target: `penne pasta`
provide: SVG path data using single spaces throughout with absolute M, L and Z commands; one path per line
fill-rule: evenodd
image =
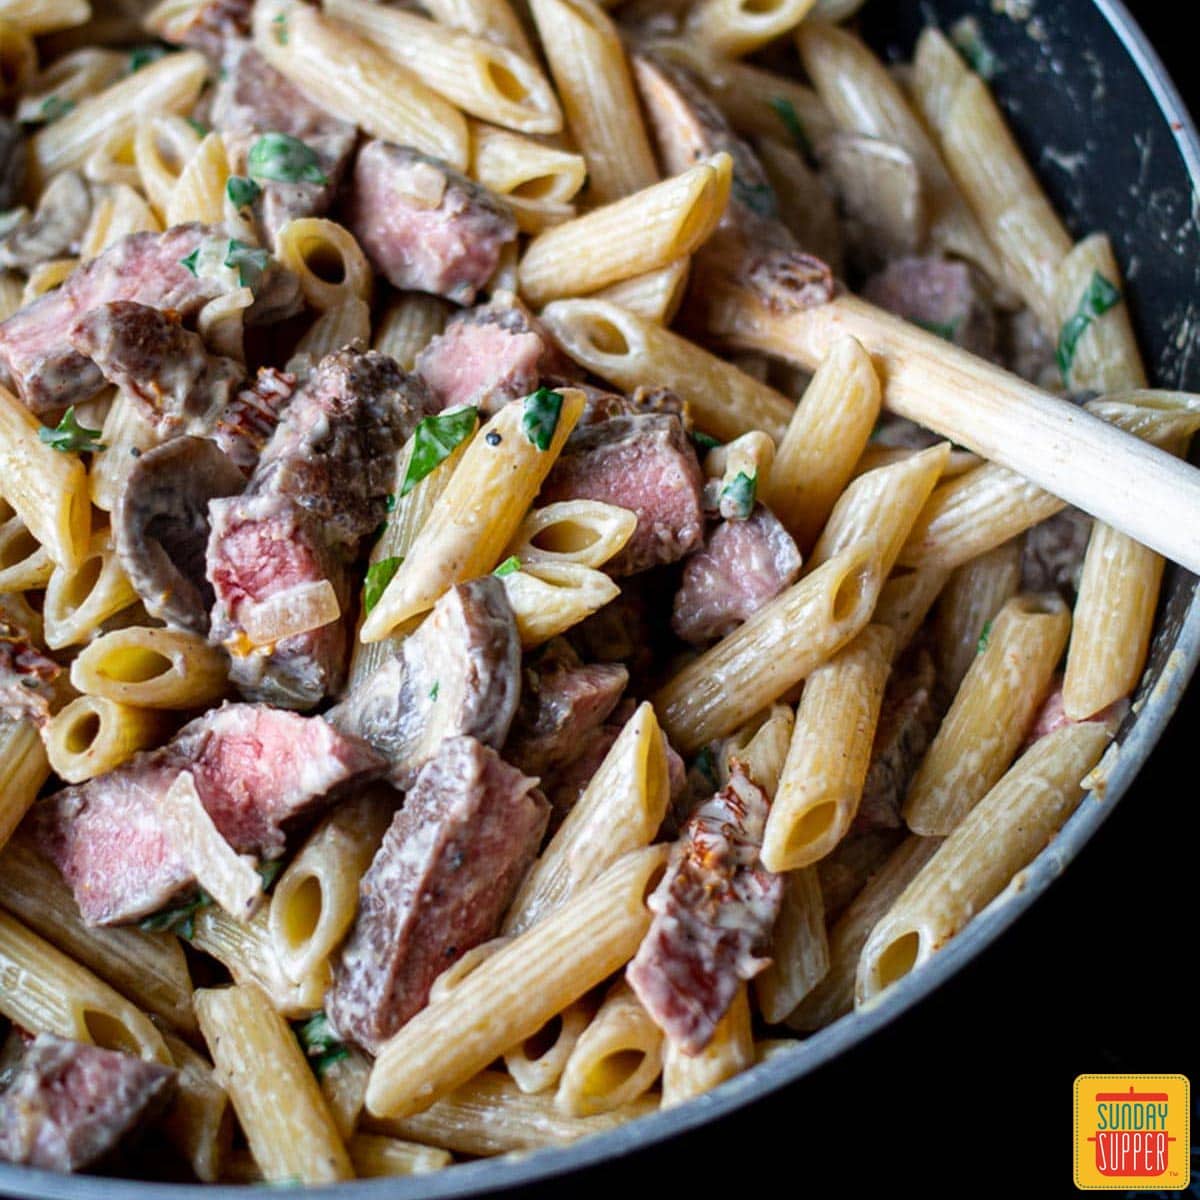
M 687 1055 L 676 1049 L 669 1040 L 665 1042 L 663 1070 L 663 1108 L 671 1107 L 703 1094 L 753 1065 L 755 1052 L 746 984 L 741 984 L 735 993 L 733 1001 L 718 1024 L 711 1042 L 696 1056 Z
M 206 1183 L 217 1182 L 231 1150 L 234 1122 L 228 1096 L 217 1080 L 212 1065 L 188 1044 L 174 1035 L 165 1034 L 165 1041 L 177 1072 L 177 1084 L 173 1102 L 161 1121 L 162 1129 L 167 1138 L 188 1163 L 197 1178 Z
M 596 293 L 595 298 L 613 303 L 640 317 L 666 327 L 674 320 L 682 304 L 690 277 L 690 258 L 683 257 L 664 267 L 612 284 Z
M 373 348 L 394 357 L 407 372 L 412 370 L 417 356 L 434 337 L 441 333 L 445 326 L 450 309 L 449 305 L 439 298 L 418 293 L 404 293 L 393 296 L 376 328 Z
M 426 1174 L 449 1166 L 454 1160 L 447 1150 L 374 1134 L 356 1133 L 347 1139 L 347 1148 L 357 1178 L 372 1178 Z
M 531 1037 L 510 1048 L 504 1055 L 505 1067 L 520 1090 L 528 1094 L 547 1092 L 556 1087 L 581 1035 L 588 1027 L 595 1013 L 596 1005 L 585 996 L 553 1017 Z M 492 947 L 498 949 L 504 939 L 493 939 Z
M 365 255 L 352 234 L 344 226 L 324 218 L 302 217 L 287 222 L 276 234 L 274 253 L 279 262 L 298 276 L 305 299 L 311 307 L 320 312 L 339 307 L 353 300 L 369 301 L 372 289 L 372 272 Z
M 740 57 L 751 53 L 795 28 L 813 9 L 816 0 L 702 0 L 692 10 L 688 23 L 689 31 L 702 43 L 717 53 L 731 57 Z
M 92 534 L 86 555 L 73 569 L 57 563 L 47 585 L 43 613 L 46 644 L 53 650 L 87 641 L 108 618 L 135 603 L 138 597 L 120 565 L 108 529 L 97 529 Z
M 429 0 L 424 6 L 440 23 L 456 29 L 461 29 L 475 37 L 484 38 L 532 60 L 534 55 L 521 22 L 508 0 Z
M 153 710 L 139 708 L 103 697 L 86 695 L 76 698 L 50 719 L 43 731 L 46 755 L 55 774 L 68 783 L 80 783 L 112 770 L 140 751 L 158 743 L 164 730 L 161 715 Z
M 637 516 L 630 510 L 592 500 L 576 500 L 553 503 L 532 510 L 518 528 L 507 553 L 518 558 L 523 566 L 546 563 L 578 565 L 598 569 L 623 549 L 636 528 Z
M 50 775 L 50 766 L 39 731 L 32 721 L 0 713 L 0 848 L 4 847 L 32 805 L 39 791 Z
M 831 952 L 826 932 L 824 904 L 818 875 L 813 867 L 787 871 L 783 901 L 772 935 L 771 963 L 754 979 L 754 990 L 759 1009 L 767 1024 L 777 1024 L 786 1019 L 821 982 L 829 972 Z

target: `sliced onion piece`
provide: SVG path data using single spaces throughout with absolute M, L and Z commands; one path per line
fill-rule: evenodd
M 243 607 L 239 613 L 239 619 L 249 643 L 254 647 L 267 646 L 285 638 L 305 633 L 337 621 L 341 616 L 341 607 L 335 590 L 328 580 L 306 582 L 276 593 L 256 604 Z

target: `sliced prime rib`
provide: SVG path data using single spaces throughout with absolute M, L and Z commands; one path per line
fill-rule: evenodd
M 504 752 L 506 759 L 529 775 L 544 776 L 572 762 L 586 746 L 589 735 L 606 721 L 617 705 L 628 682 L 628 670 L 620 664 L 584 664 L 564 639 L 548 644 L 541 655 L 524 667 L 521 700 Z
M 412 149 L 373 139 L 362 148 L 356 161 L 346 215 L 347 223 L 375 268 L 397 288 L 427 292 L 465 305 L 473 303 L 477 293 L 497 269 L 503 248 L 517 239 L 517 223 L 510 209 L 496 195 L 443 162 Z
M 47 1170 L 72 1173 L 103 1161 L 130 1135 L 167 1107 L 176 1089 L 176 1071 L 170 1067 L 118 1052 L 41 1033 L 27 1046 L 7 1090 L 0 1094 L 0 1160 Z
M 200 335 L 182 327 L 178 314 L 133 301 L 120 300 L 104 303 L 86 312 L 67 332 L 67 340 L 75 351 L 93 362 L 107 381 L 138 402 L 162 439 L 181 433 L 204 434 L 210 430 L 244 378 L 244 368 L 231 359 L 209 354 Z
M 226 43 L 221 60 L 221 77 L 214 97 L 211 116 L 214 125 L 225 137 L 234 174 L 246 175 L 248 155 L 261 134 L 283 134 L 301 141 L 313 152 L 322 181 L 255 178 L 261 189 L 253 207 L 268 246 L 288 220 L 322 215 L 330 209 L 353 152 L 357 134 L 355 125 L 334 116 L 314 104 L 284 76 L 273 68 L 247 41 L 234 40 Z
M 212 613 L 212 638 L 232 651 L 231 677 L 245 696 L 295 708 L 310 708 L 342 686 L 347 656 L 346 615 L 350 598 L 346 565 L 355 557 L 361 540 L 385 518 L 388 491 L 393 485 L 395 453 L 430 406 L 425 388 L 386 355 L 346 348 L 325 357 L 289 403 L 263 451 L 244 494 L 210 504 L 211 532 L 207 552 L 207 575 L 217 597 Z M 278 602 L 284 593 L 326 581 L 339 601 L 339 617 L 315 628 L 296 631 L 266 645 L 254 645 L 246 635 L 248 613 L 269 601 Z
M 272 367 L 260 367 L 254 380 L 241 389 L 230 403 L 218 416 L 211 437 L 245 475 L 252 473 L 283 412 L 296 391 L 295 376 Z
M 769 509 L 759 504 L 747 520 L 722 520 L 711 532 L 704 547 L 687 558 L 675 597 L 671 625 L 681 639 L 699 645 L 727 635 L 793 582 L 800 575 L 801 555 L 790 535 Z
M 112 925 L 143 918 L 192 888 L 195 881 L 165 830 L 160 809 L 164 795 L 183 769 L 191 772 L 201 801 L 217 828 L 236 851 L 266 859 L 278 857 L 286 848 L 288 828 L 343 792 L 383 773 L 384 762 L 365 742 L 336 730 L 321 717 L 306 717 L 261 705 L 227 704 L 192 721 L 165 747 L 139 754 L 115 770 L 41 800 L 32 812 L 40 848 L 56 865 L 72 889 L 82 916 L 89 924 Z
M 405 788 L 445 738 L 464 735 L 496 749 L 504 744 L 517 709 L 520 693 L 520 637 L 502 581 L 490 575 L 452 587 L 437 603 L 428 618 L 403 642 L 398 653 L 352 691 L 328 716 L 337 727 L 363 738 L 388 760 L 393 783 Z
M 639 521 L 632 539 L 605 567 L 613 576 L 627 575 L 675 561 L 694 550 L 703 540 L 702 477 L 697 457 L 678 417 L 665 413 L 648 413 L 616 417 L 574 431 L 540 492 L 542 502 L 582 499 L 598 500 L 634 511 Z
M 488 303 L 455 315 L 441 334 L 433 338 L 416 358 L 415 369 L 429 386 L 441 409 L 467 405 L 475 406 L 490 415 L 510 401 L 533 393 L 543 378 L 568 379 L 578 373 L 572 364 L 558 349 L 544 325 L 511 293 L 503 293 Z
M 867 280 L 862 289 L 863 297 L 890 312 L 941 336 L 983 357 L 991 358 L 996 351 L 997 329 L 993 308 L 984 294 L 978 275 L 968 264 L 935 256 L 898 258 Z
M 436 754 L 420 771 L 361 884 L 357 919 L 337 961 L 327 1011 L 340 1035 L 373 1052 L 426 1004 L 433 980 L 471 948 L 492 937 L 539 845 L 550 809 L 532 780 L 503 761 L 495 751 L 468 736 L 443 740 Z
M 195 271 L 184 262 L 207 245 L 230 241 L 221 227 L 188 222 L 161 233 L 140 231 L 122 238 L 103 253 L 76 269 L 62 284 L 0 323 L 0 368 L 6 371 L 26 406 L 38 414 L 89 400 L 105 383 L 99 367 L 68 343 L 68 333 L 87 312 L 111 301 L 126 300 L 173 312 L 184 322 L 194 318 L 205 304 L 229 291 L 231 285 L 220 272 Z M 294 314 L 300 303 L 298 279 L 271 259 L 252 285 L 256 300 L 244 316 L 248 323 L 267 323 Z
M 646 903 L 655 916 L 625 976 L 653 1020 L 682 1052 L 695 1055 L 707 1046 L 736 993 L 739 982 L 753 978 L 769 962 L 758 954 L 767 946 L 783 897 L 783 878 L 765 869 L 758 858 L 769 807 L 768 795 L 750 779 L 742 764 L 733 760 L 728 785 L 698 807 L 686 823 L 672 850 L 666 874 Z

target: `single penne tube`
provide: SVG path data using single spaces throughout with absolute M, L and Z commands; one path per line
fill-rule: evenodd
M 423 1009 L 381 1048 L 370 1078 L 365 1104 L 373 1116 L 402 1116 L 421 1111 L 466 1082 L 510 1046 L 535 1033 L 555 1013 L 560 1011 L 629 961 L 649 926 L 650 915 L 644 901 L 665 871 L 666 846 L 651 846 L 626 854 L 593 881 L 568 898 L 562 906 L 492 955 L 446 996 Z
M 11 839 L 0 854 L 0 904 L 36 933 L 90 970 L 138 1006 L 184 1035 L 193 1035 L 197 1028 L 192 1008 L 192 983 L 182 947 L 174 934 L 146 932 L 132 926 L 110 927 L 85 925 L 68 886 L 50 862 L 38 853 L 31 840 L 23 835 Z
M 564 111 L 567 127 L 576 146 L 586 159 L 589 178 L 589 195 L 596 204 L 605 204 L 653 185 L 659 176 L 621 37 L 612 19 L 593 0 L 530 0 L 529 9 L 535 22 Z
M 576 216 L 573 200 L 588 176 L 584 156 L 480 122 L 471 122 L 472 158 L 471 175 L 491 191 L 503 197 L 513 210 L 522 232 L 535 233 Z
M 361 1179 L 428 1174 L 451 1165 L 453 1158 L 448 1150 L 376 1134 L 357 1132 L 350 1136 L 346 1143 L 355 1175 Z
M 986 629 L 1004 605 L 1019 589 L 1021 577 L 1021 545 L 1018 539 L 1011 539 L 960 566 L 952 572 L 938 601 L 934 627 L 934 648 L 939 684 L 946 695 L 954 695 L 978 653 L 979 644 Z
M 862 949 L 872 930 L 941 845 L 941 839 L 909 836 L 890 856 L 843 912 L 828 933 L 828 970 L 820 981 L 784 1019 L 793 1028 L 807 1032 L 821 1028 L 853 1010 L 855 977 Z
M 574 1118 L 558 1110 L 553 1093 L 525 1094 L 505 1073 L 486 1069 L 423 1111 L 400 1118 L 368 1119 L 367 1128 L 474 1156 L 485 1156 L 527 1152 L 547 1146 L 564 1145 L 590 1134 L 609 1130 L 658 1108 L 658 1098 L 646 1095 L 623 1109 L 586 1118 Z
M 388 585 L 362 625 L 360 637 L 365 643 L 382 639 L 403 622 L 431 608 L 445 591 L 462 581 L 481 575 L 495 566 L 546 477 L 583 410 L 585 398 L 577 389 L 565 388 L 558 392 L 540 392 L 502 407 L 467 446 L 450 479 Z
M 558 1105 L 572 1116 L 583 1117 L 620 1108 L 646 1093 L 660 1076 L 663 1058 L 663 1035 L 629 985 L 622 977 L 609 991 L 600 1007 L 577 1041 L 563 1072 L 556 1097 Z
M 531 1037 L 523 1040 L 504 1054 L 505 1068 L 523 1093 L 534 1094 L 549 1091 L 556 1087 L 580 1037 L 591 1021 L 596 1009 L 595 1003 L 584 997 L 553 1017 Z
M 1008 768 L 1031 727 L 1064 650 L 1071 624 L 1070 612 L 1058 596 L 1025 593 L 1008 600 L 980 639 L 981 651 L 970 666 L 943 721 L 909 786 L 903 809 L 903 817 L 911 830 L 926 837 L 948 835 Z
M 232 1145 L 233 1117 L 228 1095 L 217 1079 L 212 1065 L 186 1042 L 171 1034 L 164 1034 L 166 1045 L 178 1073 L 176 1091 L 171 1106 L 161 1120 L 163 1133 L 190 1166 L 198 1179 L 208 1183 L 217 1182 Z
M 691 253 L 709 237 L 726 210 L 732 178 L 732 160 L 722 152 L 680 174 L 642 189 L 537 235 L 529 244 L 519 266 L 520 289 L 530 304 L 539 307 L 554 299 L 593 292 L 610 284 L 663 267 Z
M 779 441 L 771 477 L 764 500 L 805 551 L 811 548 L 851 477 L 879 416 L 881 388 L 870 359 L 854 338 L 844 338 L 835 342 L 815 373 Z
M 136 400 L 118 390 L 104 421 L 101 433 L 101 449 L 93 455 L 86 486 L 93 504 L 105 512 L 113 511 L 127 479 L 140 454 L 158 444 L 159 439 L 152 424 L 143 414 Z
M 874 927 L 861 953 L 856 982 L 856 1004 L 863 1004 L 925 962 L 986 905 L 1044 848 L 1084 797 L 1081 781 L 1096 763 L 1110 740 L 1110 731 L 1101 723 L 1067 724 L 1035 743 L 959 824 Z
M 854 469 L 854 477 L 875 469 L 891 465 L 911 458 L 923 452 L 920 448 L 888 445 L 880 442 L 871 442 L 865 448 Z M 985 460 L 969 451 L 951 448 L 940 476 L 941 481 L 962 475 L 982 464 Z
M 59 286 L 79 265 L 78 258 L 62 258 L 39 263 L 31 270 L 22 294 L 22 305 L 30 304 L 41 296 Z
M 40 35 L 84 24 L 92 18 L 92 10 L 88 0 L 0 0 L 0 22 L 19 32 L 32 35 Z
M 662 1107 L 671 1107 L 701 1095 L 752 1066 L 756 1060 L 747 987 L 744 983 L 738 987 L 731 1005 L 719 1022 L 710 1043 L 698 1055 L 686 1055 L 667 1040 L 664 1046 Z
M 369 344 L 371 332 L 370 306 L 357 295 L 351 294 L 336 304 L 324 310 L 300 338 L 287 365 L 287 370 L 302 377 L 307 376 L 313 365 L 329 354 L 351 345 L 365 346 Z
M 434 337 L 441 333 L 445 326 L 450 310 L 449 304 L 439 298 L 419 293 L 398 293 L 387 305 L 375 331 L 373 348 L 396 359 L 406 372 L 412 370 L 417 356 Z
M 41 734 L 32 721 L 0 713 L 0 848 L 4 847 L 33 803 L 51 771 Z
M 691 754 L 712 739 L 729 734 L 754 713 L 773 702 L 808 675 L 854 637 L 870 618 L 882 581 L 876 547 L 871 543 L 860 543 L 845 550 L 777 596 L 732 633 L 679 671 L 656 694 L 653 701 L 672 744 L 683 754 Z
M 371 1067 L 371 1060 L 364 1052 L 353 1046 L 342 1044 L 346 1053 L 323 1065 L 317 1072 L 319 1085 L 339 1133 L 345 1139 L 350 1139 L 362 1115 L 366 1089 Z
M 769 0 L 765 4 L 754 0 L 703 0 L 692 9 L 688 22 L 689 33 L 715 52 L 733 58 L 745 56 L 794 29 L 814 7 L 815 0 Z
M 99 140 L 116 130 L 133 128 L 142 114 L 163 115 L 185 113 L 191 110 L 207 77 L 207 61 L 197 50 L 167 55 L 82 101 L 68 113 L 38 131 L 30 141 L 29 163 L 36 181 L 48 179 L 61 171 L 81 168 Z
M 93 44 L 64 54 L 44 69 L 22 89 L 14 114 L 18 122 L 42 123 L 56 113 L 62 115 L 82 99 L 102 91 L 126 73 L 128 60 L 126 55 Z M 11 32 L 20 35 L 14 26 L 0 18 L 0 24 L 4 24 Z
M 1181 516 L 1200 511 L 1200 472 L 1063 399 L 1050 395 L 926 331 L 847 295 L 807 309 L 774 310 L 749 287 L 713 278 L 701 298 L 709 332 L 727 345 L 767 351 L 815 369 L 838 336 L 853 335 L 871 355 L 882 378 L 884 406 L 1017 473 L 1048 492 L 1110 524 L 1189 569 L 1200 570 L 1200 523 Z M 1163 522 L 1161 512 L 1180 514 L 1180 520 Z M 1069 455 L 1058 451 L 1069 444 Z
M 98 256 L 106 249 L 122 238 L 136 232 L 157 232 L 161 230 L 161 224 L 144 198 L 133 189 L 137 181 L 133 179 L 132 184 L 125 182 L 113 182 L 95 201 L 89 223 L 81 241 L 80 260 L 85 263 Z
M 31 1033 L 48 1032 L 66 1039 L 126 1052 L 144 1059 L 169 1064 L 171 1059 L 161 1034 L 146 1014 L 105 982 L 34 933 L 9 913 L 0 909 L 0 976 L 5 982 L 0 991 L 0 1013 Z
M 949 578 L 949 573 L 936 567 L 923 570 L 893 573 L 883 586 L 872 619 L 875 624 L 888 627 L 895 634 L 892 655 L 894 661 L 906 650 L 921 627 Z
M 516 620 L 522 646 L 525 650 L 532 649 L 565 632 L 616 598 L 620 591 L 619 586 L 603 571 L 570 562 L 538 562 L 504 576 L 505 589 Z
M 630 394 L 648 379 L 673 391 L 688 404 L 693 422 L 703 431 L 726 442 L 753 430 L 763 431 L 779 442 L 796 407 L 786 396 L 679 335 L 611 301 L 590 297 L 555 301 L 543 310 L 543 319 L 568 354 L 587 369 Z
M 68 783 L 80 783 L 112 770 L 141 750 L 157 745 L 165 731 L 162 715 L 155 710 L 138 708 L 105 697 L 84 695 L 74 699 L 48 721 L 43 732 L 46 755 L 55 774 Z
M 741 763 L 753 781 L 766 792 L 769 798 L 774 796 L 783 770 L 794 725 L 794 713 L 787 704 L 774 704 L 723 740 L 717 761 L 718 783 L 723 787 L 727 785 L 734 760 Z
M 771 958 L 767 967 L 754 978 L 754 988 L 759 1010 L 767 1024 L 779 1024 L 815 989 L 829 971 L 830 955 L 826 931 L 824 904 L 819 879 L 814 867 L 789 870 L 785 877 L 783 902 L 772 933 Z
M 108 529 L 97 529 L 92 534 L 86 555 L 75 568 L 57 564 L 47 585 L 43 609 L 45 641 L 49 648 L 57 649 L 87 641 L 107 619 L 136 602 L 138 597 L 121 566 Z
M 999 263 L 984 230 L 992 227 L 977 219 L 967 204 L 936 145 L 902 90 L 869 48 L 851 32 L 821 21 L 806 21 L 797 29 L 796 42 L 807 73 L 839 128 L 899 146 L 911 156 L 919 170 L 929 213 L 931 242 L 943 251 L 964 257 L 980 266 L 991 279 L 999 278 Z
M 497 936 L 472 948 L 439 974 L 430 988 L 430 1002 L 439 1002 L 466 979 L 480 965 L 511 941 L 511 936 Z M 546 1027 L 544 1026 L 532 1036 L 538 1037 Z
M 305 299 L 311 307 L 321 312 L 337 307 L 354 298 L 364 301 L 370 300 L 373 284 L 373 273 L 364 253 L 351 232 L 336 222 L 324 218 L 300 217 L 287 222 L 275 235 L 274 254 L 280 263 L 298 276 Z M 331 274 L 338 282 L 332 282 L 324 276 Z
M 324 12 L 383 52 L 387 57 L 413 73 L 427 86 L 465 112 L 519 132 L 549 134 L 561 130 L 563 119 L 557 98 L 534 60 L 484 38 L 479 38 L 402 9 L 381 6 L 365 0 L 324 0 Z
M 6 501 L 0 498 L 0 595 L 44 588 L 55 568 L 47 550 L 34 537 L 23 520 Z
M 228 1093 L 255 1160 L 266 1181 L 278 1182 L 296 1180 L 309 1185 L 353 1178 L 351 1161 L 295 1035 L 258 987 L 251 985 L 197 991 L 195 998 L 197 1018 L 209 1048 L 218 1080 Z
M 171 198 L 186 166 L 199 150 L 201 137 L 188 120 L 176 114 L 156 114 L 142 113 L 137 121 L 133 142 L 133 155 L 139 178 L 139 184 L 155 212 L 165 219 Z
M 551 503 L 531 510 L 518 528 L 506 554 L 518 558 L 523 566 L 532 563 L 572 563 L 592 568 L 601 567 L 624 547 L 636 528 L 638 518 L 631 510 L 598 501 L 584 499 Z
M 228 690 L 228 659 L 224 652 L 209 645 L 203 637 L 184 630 L 133 626 L 101 634 L 85 646 L 71 664 L 71 683 L 79 692 L 142 708 L 161 709 L 198 709 L 218 701 Z
M 644 701 L 623 729 L 572 810 L 528 872 L 509 909 L 502 930 L 507 934 L 519 934 L 544 920 L 620 858 L 649 844 L 658 832 L 670 799 L 668 767 L 662 734 L 651 703 Z
M 88 552 L 91 521 L 86 470 L 76 454 L 59 452 L 39 439 L 40 422 L 5 388 L 0 386 L 0 494 L 57 565 L 68 571 L 81 565 Z
M 372 792 L 336 807 L 313 832 L 278 881 L 272 893 L 268 922 L 276 957 L 284 976 L 299 984 L 326 963 L 347 932 L 358 910 L 358 883 L 374 855 L 394 812 L 394 798 L 386 789 L 378 793 Z
M 214 131 L 205 136 L 190 159 L 186 162 L 168 199 L 164 216 L 166 226 L 195 221 L 218 224 L 225 217 L 226 185 L 231 171 L 222 135 Z
M 664 267 L 610 285 L 594 294 L 596 299 L 607 300 L 642 318 L 666 327 L 674 320 L 683 302 L 690 276 L 690 258 L 683 257 Z
M 809 866 L 825 856 L 846 835 L 858 810 L 894 648 L 895 635 L 886 626 L 868 625 L 854 640 L 809 675 L 799 702 L 789 752 L 766 824 L 761 859 L 767 869 L 779 873 Z
M 466 121 L 460 111 L 377 46 L 297 0 L 272 0 L 255 6 L 253 25 L 254 45 L 269 63 L 329 112 L 358 125 L 371 136 L 411 147 L 443 160 L 460 171 L 468 167 L 469 143 Z
M 19 275 L 14 272 L 0 272 L 0 320 L 5 320 L 22 306 L 23 281 Z
M 726 489 L 735 484 L 739 475 L 753 481 L 755 488 L 767 486 L 775 454 L 775 443 L 769 435 L 760 430 L 753 430 L 727 443 L 714 447 L 703 457 L 702 468 L 707 481 L 719 481 L 719 496 L 726 495 Z
M 423 7 L 441 23 L 455 29 L 461 29 L 475 37 L 481 37 L 512 50 L 531 60 L 535 57 L 521 22 L 508 0 L 429 0 Z
M 136 162 L 136 128 L 117 127 L 101 137 L 88 154 L 82 169 L 85 178 L 94 184 L 112 186 L 122 185 L 132 188 L 141 188 L 143 181 Z M 153 217 L 156 229 L 162 227 L 158 215 L 146 205 Z M 93 252 L 86 257 L 95 257 Z

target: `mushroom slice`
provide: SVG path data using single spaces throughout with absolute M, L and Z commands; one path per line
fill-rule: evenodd
M 28 271 L 41 263 L 76 254 L 90 218 L 92 206 L 90 189 L 82 177 L 75 172 L 68 171 L 58 175 L 48 184 L 39 201 L 33 217 L 15 228 L 0 242 L 0 267 Z

